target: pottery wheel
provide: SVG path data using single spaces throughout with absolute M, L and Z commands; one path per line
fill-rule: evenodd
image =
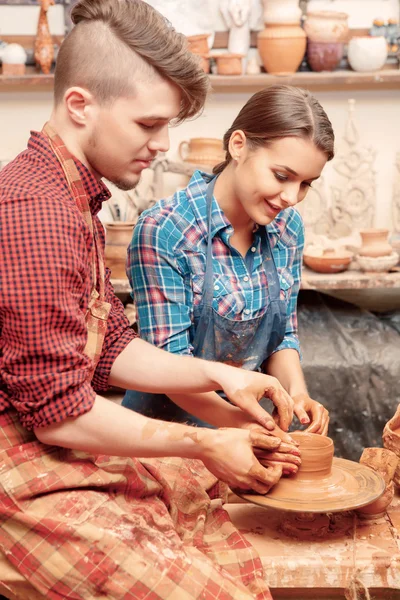
M 385 482 L 379 473 L 364 465 L 349 460 L 338 458 L 333 458 L 332 470 L 329 475 L 316 478 L 301 477 L 297 475 L 281 479 L 266 495 L 248 494 L 238 490 L 234 490 L 238 495 L 247 501 L 257 505 L 291 512 L 318 513 L 338 512 L 356 509 L 371 503 L 381 496 L 385 489 Z

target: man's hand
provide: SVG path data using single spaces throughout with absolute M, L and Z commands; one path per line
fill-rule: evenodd
M 275 406 L 277 413 L 280 427 L 283 431 L 287 431 L 293 419 L 293 401 L 276 378 L 261 373 L 237 369 L 230 369 L 228 378 L 226 375 L 226 371 L 221 369 L 221 381 L 222 388 L 230 401 L 271 432 L 275 427 L 274 419 L 259 405 L 259 401 L 264 397 L 269 398 Z
M 302 393 L 293 397 L 294 407 L 294 412 L 302 424 L 310 424 L 305 431 L 312 433 L 323 435 L 327 435 L 329 423 L 329 413 L 323 405 L 310 398 L 308 394 Z
M 233 489 L 237 488 L 251 490 L 261 494 L 266 494 L 279 480 L 282 474 L 282 467 L 279 463 L 264 466 L 260 464 L 253 452 L 256 448 L 263 451 L 274 452 L 281 446 L 281 440 L 270 435 L 259 427 L 258 430 L 248 430 L 231 428 L 214 430 L 203 430 L 198 433 L 201 450 L 199 456 L 208 470 L 218 478 L 225 482 Z

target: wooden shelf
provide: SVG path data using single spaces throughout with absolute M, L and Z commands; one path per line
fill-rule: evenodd
M 346 70 L 316 73 L 312 72 L 299 72 L 289 75 L 272 75 L 264 73 L 257 75 L 225 76 L 211 75 L 210 79 L 214 92 L 218 93 L 246 90 L 255 91 L 276 83 L 285 83 L 307 88 L 324 90 L 357 89 L 400 89 L 400 70 L 396 67 L 388 67 L 380 71 L 368 73 L 363 73 Z M 32 67 L 28 67 L 25 76 L 8 76 L 0 75 L 0 91 L 14 91 L 23 87 L 34 90 L 53 89 L 53 74 L 46 75 L 40 74 Z
M 243 89 L 247 89 L 255 91 L 274 84 L 281 83 L 299 86 L 311 89 L 327 90 L 354 89 L 400 89 L 400 70 L 396 67 L 388 67 L 380 71 L 363 73 L 349 70 L 339 70 L 331 72 L 298 72 L 288 75 L 272 75 L 264 73 L 257 75 L 223 76 L 211 75 L 210 78 L 213 90 L 217 92 L 239 91 Z

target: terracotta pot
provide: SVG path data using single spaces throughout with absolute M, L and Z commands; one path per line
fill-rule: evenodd
M 306 35 L 303 29 L 297 24 L 287 25 L 271 25 L 258 34 L 257 39 L 257 47 L 265 69 L 269 73 L 273 74 L 276 73 L 295 73 L 300 66 L 306 50 Z
M 347 270 L 354 255 L 348 251 L 344 250 L 342 251 L 325 251 L 323 255 L 321 256 L 309 254 L 304 254 L 303 259 L 306 266 L 317 272 L 326 273 L 338 273 Z
M 105 256 L 105 264 L 111 271 L 111 277 L 114 279 L 122 279 L 126 278 L 126 269 L 127 249 L 131 241 L 135 224 L 134 222 L 113 222 L 104 224 L 106 231 Z
M 387 256 L 391 254 L 393 250 L 392 247 L 388 241 L 389 231 L 386 229 L 376 229 L 372 228 L 370 229 L 360 230 L 360 234 L 362 242 L 361 248 L 359 252 L 359 256 L 374 257 Z
M 24 75 L 26 71 L 26 67 L 25 64 L 12 64 L 4 63 L 3 61 L 2 68 L 2 74 L 6 76 L 20 76 Z
M 347 43 L 349 33 L 348 20 L 348 15 L 342 12 L 328 11 L 308 12 L 304 24 L 304 29 L 309 40 L 314 42 L 329 43 Z
M 210 34 L 197 34 L 199 35 L 188 36 L 187 38 L 189 46 L 189 51 L 196 54 L 208 54 L 209 50 L 208 41 Z
M 369 72 L 379 70 L 382 68 L 386 61 L 388 51 L 386 38 L 382 36 L 383 37 L 354 37 L 349 41 L 348 48 L 348 61 L 352 69 L 359 72 Z
M 263 16 L 265 25 L 276 24 L 300 24 L 302 12 L 299 6 L 298 0 L 263 0 L 264 8 Z
M 384 428 L 383 433 L 383 444 L 386 449 L 390 450 L 395 453 L 399 460 L 397 466 L 393 479 L 395 485 L 400 489 L 400 403 L 395 414 L 387 423 Z
M 223 149 L 223 144 L 222 140 L 214 138 L 192 138 L 188 141 L 183 141 L 180 143 L 178 152 L 183 161 L 193 164 L 214 166 L 225 159 L 225 153 Z
M 201 57 L 200 61 L 200 65 L 204 72 L 208 74 L 211 71 L 210 56 L 209 54 L 203 54 L 205 55 L 200 55 Z
M 307 47 L 307 60 L 310 67 L 314 72 L 329 71 L 333 71 L 338 65 L 343 57 L 344 49 L 344 43 L 332 42 L 325 43 L 308 40 Z
M 223 75 L 241 75 L 243 70 L 242 66 L 244 56 L 241 54 L 226 53 L 213 57 L 216 61 L 218 74 Z

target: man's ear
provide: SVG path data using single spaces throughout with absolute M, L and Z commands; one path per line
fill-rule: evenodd
M 87 124 L 90 111 L 94 104 L 94 100 L 92 94 L 86 89 L 79 87 L 71 87 L 65 92 L 64 99 L 65 106 L 69 116 L 74 123 L 82 126 Z

